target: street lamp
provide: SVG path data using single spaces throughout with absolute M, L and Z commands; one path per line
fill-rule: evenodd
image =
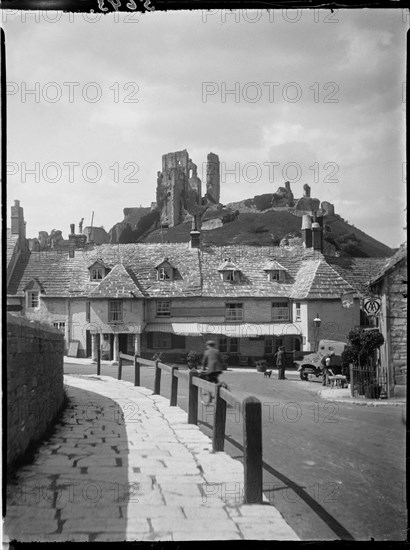
M 321 323 L 321 318 L 320 320 L 318 313 L 313 321 L 315 326 L 315 336 L 316 342 L 315 348 L 316 353 L 318 351 L 319 339 L 319 331 Z

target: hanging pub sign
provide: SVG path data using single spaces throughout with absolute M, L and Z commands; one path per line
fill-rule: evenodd
M 341 295 L 341 297 L 342 307 L 347 308 L 353 307 L 354 305 L 354 292 L 348 292 Z
M 363 306 L 365 311 L 368 316 L 375 316 L 379 315 L 381 308 L 381 298 L 377 297 L 365 297 L 364 299 Z

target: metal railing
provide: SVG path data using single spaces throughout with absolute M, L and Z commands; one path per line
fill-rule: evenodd
M 387 398 L 387 375 L 374 368 L 366 368 L 359 366 L 350 365 L 350 384 L 352 397 L 366 399 L 374 399 Z
M 122 368 L 124 359 L 133 362 L 134 368 L 134 386 L 140 386 L 140 366 L 155 366 L 153 395 L 160 395 L 162 370 L 170 374 L 170 406 L 177 406 L 178 390 L 178 384 L 180 377 L 188 380 L 188 423 L 198 425 L 199 390 L 201 389 L 213 395 L 214 413 L 212 431 L 212 448 L 214 452 L 220 452 L 224 450 L 226 422 L 226 409 L 228 405 L 239 409 L 242 415 L 243 423 L 244 504 L 259 504 L 263 503 L 262 482 L 262 413 L 260 400 L 246 392 L 232 392 L 221 383 L 215 384 L 201 378 L 196 370 L 181 370 L 175 365 L 170 366 L 158 361 L 143 359 L 137 355 L 133 356 L 120 353 L 118 364 L 118 380 L 122 379 Z M 97 360 L 97 370 L 100 374 L 100 362 Z

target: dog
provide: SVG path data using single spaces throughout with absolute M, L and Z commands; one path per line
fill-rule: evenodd
M 269 377 L 270 378 L 272 374 L 272 370 L 266 370 L 264 373 L 264 377 L 267 378 Z

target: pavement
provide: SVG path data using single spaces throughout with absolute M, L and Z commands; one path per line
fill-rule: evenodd
M 40 447 L 31 464 L 21 467 L 7 487 L 7 508 L 3 528 L 3 540 L 24 542 L 103 541 L 268 540 L 300 540 L 275 507 L 269 504 L 243 504 L 244 469 L 241 462 L 232 458 L 225 452 L 213 453 L 210 439 L 197 426 L 187 424 L 187 414 L 178 407 L 169 407 L 169 399 L 153 394 L 151 390 L 106 376 L 88 375 L 64 375 L 64 381 L 69 401 L 62 420 L 49 439 Z
M 326 388 L 319 390 L 318 395 L 324 399 L 329 400 L 368 406 L 401 406 L 406 404 L 406 398 L 375 399 L 352 397 L 350 387 L 346 388 L 338 388 Z

